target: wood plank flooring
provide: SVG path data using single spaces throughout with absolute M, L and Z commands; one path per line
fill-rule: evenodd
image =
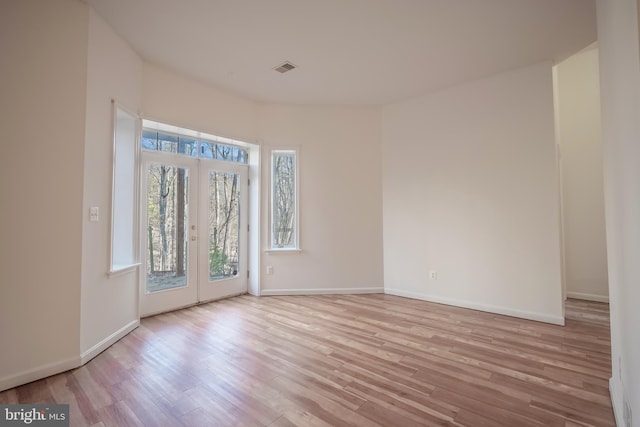
M 562 327 L 386 295 L 339 295 L 327 296 L 236 297 L 142 320 L 140 327 L 81 368 L 0 393 L 0 403 L 70 403 L 71 426 L 411 426 L 440 425 L 463 426 L 615 426 L 607 384 L 611 373 L 608 305 L 574 300 L 567 301 L 567 325 Z

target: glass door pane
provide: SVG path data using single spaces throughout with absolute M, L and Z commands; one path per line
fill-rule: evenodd
M 209 281 L 231 278 L 237 276 L 239 271 L 240 255 L 239 249 L 240 243 L 239 239 L 240 233 L 240 174 L 229 172 L 221 172 L 210 170 L 208 176 L 208 192 L 209 208 L 208 239 L 209 271 L 208 275 Z
M 199 255 L 199 293 L 200 301 L 205 301 L 222 298 L 243 293 L 247 291 L 247 271 L 248 259 L 247 255 L 248 239 L 247 227 L 248 189 L 247 167 L 243 165 L 235 165 L 215 160 L 208 161 L 200 159 L 199 189 L 200 193 L 199 204 L 200 234 Z
M 146 239 L 147 243 L 146 284 L 146 293 L 151 293 L 188 286 L 188 274 L 189 196 L 189 172 L 187 168 L 150 163 L 147 170 L 147 222 Z
M 141 245 L 146 267 L 141 271 L 140 310 L 142 316 L 154 314 L 194 304 L 198 302 L 198 238 L 197 234 L 198 212 L 198 160 L 173 154 L 142 152 L 142 212 Z

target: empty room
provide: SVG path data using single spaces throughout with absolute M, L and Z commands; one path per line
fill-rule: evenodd
M 636 259 L 640 253 L 640 4 L 630 0 L 0 0 L 0 93 L 2 142 L 0 325 L 0 424 L 96 426 L 412 426 L 640 426 L 640 270 Z

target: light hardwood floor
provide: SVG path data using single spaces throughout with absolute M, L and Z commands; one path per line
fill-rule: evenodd
M 71 425 L 124 426 L 234 426 L 238 425 L 275 426 L 407 426 L 420 425 L 491 426 L 615 426 L 607 384 L 611 375 L 608 305 L 574 300 L 567 301 L 567 325 L 562 327 L 386 295 L 338 295 L 326 296 L 238 297 L 144 319 L 141 326 L 83 367 L 0 393 L 0 403 L 70 403 Z

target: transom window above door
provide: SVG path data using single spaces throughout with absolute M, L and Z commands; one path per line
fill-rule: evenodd
M 144 120 L 141 141 L 141 146 L 143 150 L 164 152 L 184 155 L 192 157 L 211 159 L 243 164 L 248 164 L 248 150 L 233 144 L 234 140 L 207 134 L 205 138 L 200 132 L 194 132 L 196 135 L 185 135 L 180 133 L 176 133 L 155 128 L 159 124 L 150 121 Z

